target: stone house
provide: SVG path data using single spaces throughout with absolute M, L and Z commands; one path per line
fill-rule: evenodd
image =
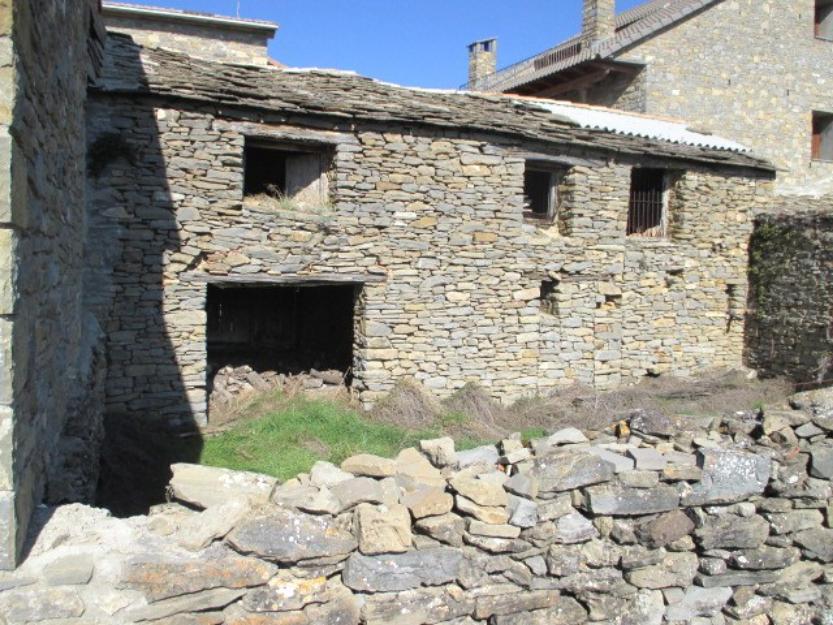
M 407 89 L 344 73 L 227 66 L 168 51 L 141 47 L 125 36 L 110 35 L 104 74 L 91 91 L 88 122 L 90 153 L 105 155 L 90 180 L 89 221 L 101 244 L 88 260 L 95 285 L 86 296 L 107 331 L 107 411 L 203 425 L 213 372 L 223 365 L 245 363 L 283 372 L 330 368 L 344 372 L 363 401 L 372 402 L 403 378 L 413 378 L 443 396 L 473 381 L 504 402 L 576 382 L 603 388 L 666 372 L 685 374 L 716 366 L 738 366 L 742 363 L 746 252 L 752 213 L 770 189 L 771 169 L 735 144 L 643 118 L 574 106 L 551 108 L 517 98 Z
M 774 169 L 735 142 L 691 131 L 684 124 L 597 108 L 504 96 L 401 88 L 347 73 L 269 67 L 254 44 L 218 44 L 205 32 L 238 30 L 234 20 L 213 21 L 194 37 L 164 39 L 165 48 L 143 47 L 121 29 L 154 39 L 134 22 L 103 33 L 96 1 L 63 5 L 38 0 L 0 5 L 0 79 L 4 98 L 0 151 L 3 228 L 0 424 L 0 568 L 15 566 L 33 506 L 44 499 L 59 502 L 92 496 L 103 413 L 185 427 L 205 425 L 212 372 L 236 360 L 287 372 L 329 368 L 343 371 L 362 400 L 372 402 L 404 378 L 413 378 L 444 396 L 473 381 L 504 402 L 578 382 L 603 389 L 665 372 L 688 374 L 712 367 L 742 365 L 748 243 L 756 210 L 770 201 Z M 156 12 L 151 18 L 193 24 L 193 16 Z M 225 63 L 243 50 L 248 57 L 242 65 Z M 209 50 L 194 53 L 203 38 Z
M 506 92 L 609 106 L 625 110 L 684 119 L 696 127 L 720 132 L 755 149 L 784 171 L 777 180 L 780 193 L 833 193 L 833 11 L 831 0 L 652 0 L 617 15 L 614 0 L 584 0 L 582 32 L 550 49 L 496 72 L 496 41 L 490 40 L 471 43 L 469 89 Z

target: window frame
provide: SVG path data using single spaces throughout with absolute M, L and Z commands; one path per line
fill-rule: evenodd
M 814 110 L 811 115 L 811 160 L 815 162 L 829 163 L 833 161 L 833 112 L 820 111 Z M 825 159 L 824 154 L 826 150 L 830 155 Z M 819 129 L 820 125 L 824 129 Z
M 249 178 L 250 172 L 248 165 L 250 150 L 255 150 L 261 152 L 273 152 L 279 154 L 283 165 L 283 184 L 277 199 L 295 200 L 303 190 L 296 190 L 293 194 L 288 193 L 290 184 L 289 167 L 289 159 L 307 156 L 316 156 L 320 162 L 317 168 L 317 180 L 319 195 L 317 203 L 323 206 L 330 201 L 331 187 L 331 173 L 335 159 L 335 146 L 330 143 L 285 141 L 277 139 L 246 136 L 244 143 L 242 165 L 243 182 L 242 191 L 244 202 L 265 192 L 261 190 L 251 190 Z
M 669 228 L 670 199 L 673 182 L 676 177 L 671 170 L 659 167 L 646 167 L 636 166 L 631 169 L 628 202 L 628 210 L 625 229 L 627 238 L 641 240 L 663 240 L 667 241 L 670 237 Z M 634 212 L 639 210 L 635 205 L 635 176 L 645 171 L 656 172 L 661 178 L 660 216 L 657 224 L 639 231 L 632 230 L 632 223 L 638 220 L 634 218 Z M 658 228 L 658 234 L 650 234 L 650 232 Z
M 833 43 L 833 0 L 815 0 L 813 17 L 814 37 L 818 40 Z M 826 35 L 822 35 L 822 27 L 828 28 L 830 32 Z M 825 12 L 824 19 L 820 19 Z
M 523 218 L 525 222 L 532 224 L 551 224 L 556 222 L 562 205 L 562 198 L 559 188 L 563 182 L 568 172 L 568 167 L 547 161 L 539 161 L 532 159 L 526 159 L 523 177 L 523 195 L 524 199 Z M 527 204 L 527 173 L 549 174 L 547 208 L 545 213 L 533 211 Z

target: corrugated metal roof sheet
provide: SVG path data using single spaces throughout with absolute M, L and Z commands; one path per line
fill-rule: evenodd
M 692 130 L 685 123 L 673 120 L 617 111 L 611 109 L 581 105 L 566 102 L 523 98 L 524 102 L 534 104 L 562 118 L 566 118 L 582 128 L 602 130 L 628 136 L 640 137 L 693 146 L 744 153 L 748 153 L 750 149 L 739 143 L 718 136 Z

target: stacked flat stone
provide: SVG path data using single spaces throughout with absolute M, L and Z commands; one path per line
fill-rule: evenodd
M 525 443 L 517 434 L 493 445 L 458 452 L 450 438 L 427 440 L 391 459 L 365 454 L 348 458 L 338 466 L 324 461 L 283 484 L 266 476 L 191 465 L 173 465 L 171 497 L 189 507 L 168 503 L 148 516 L 116 521 L 103 512 L 73 505 L 53 511 L 23 568 L 0 578 L 0 610 L 9 625 L 64 619 L 66 623 L 185 623 L 243 625 L 477 625 L 575 625 L 586 622 L 608 625 L 830 625 L 833 606 L 833 396 L 828 390 L 793 396 L 793 407 L 719 418 L 671 418 L 653 411 L 635 411 L 617 432 L 584 432 L 571 428 Z

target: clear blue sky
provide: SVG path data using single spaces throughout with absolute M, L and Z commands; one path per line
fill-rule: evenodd
M 269 50 L 273 57 L 289 65 L 323 67 L 353 70 L 361 74 L 405 85 L 446 88 L 459 86 L 467 80 L 467 44 L 480 38 L 497 37 L 499 41 L 499 66 L 504 66 L 532 55 L 554 45 L 580 29 L 581 0 L 240 0 L 241 17 L 267 19 L 279 23 L 280 29 Z M 231 15 L 235 14 L 237 0 L 125 0 L 138 3 Z M 640 4 L 644 0 L 617 0 L 617 9 L 621 11 Z

